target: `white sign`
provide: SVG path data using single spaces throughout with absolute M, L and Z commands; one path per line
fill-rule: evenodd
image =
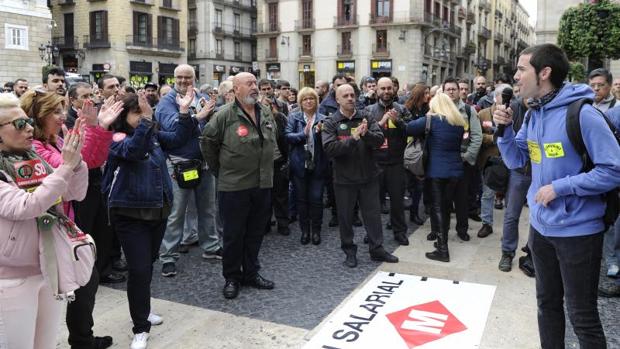
M 371 279 L 335 313 L 326 321 L 304 348 L 309 349 L 373 349 L 377 348 L 406 349 L 416 348 L 423 349 L 458 349 L 478 348 L 485 326 L 490 306 L 494 296 L 495 286 L 429 278 L 411 275 L 379 272 Z

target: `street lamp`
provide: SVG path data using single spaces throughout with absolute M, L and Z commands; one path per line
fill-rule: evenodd
M 40 58 L 48 64 L 46 65 L 52 65 L 55 58 L 58 58 L 59 54 L 59 50 L 57 46 L 52 44 L 48 41 L 48 43 L 44 45 L 45 44 L 41 44 L 38 49 Z

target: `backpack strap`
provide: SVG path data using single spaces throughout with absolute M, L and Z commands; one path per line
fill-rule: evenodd
M 566 131 L 569 139 L 572 145 L 581 159 L 582 161 L 582 172 L 586 172 L 593 168 L 593 165 L 587 152 L 581 131 L 580 120 L 580 113 L 581 109 L 584 104 L 592 104 L 592 99 L 584 98 L 573 102 L 568 107 L 566 117 Z

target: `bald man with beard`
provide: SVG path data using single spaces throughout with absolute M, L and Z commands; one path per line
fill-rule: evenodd
M 223 294 L 226 299 L 237 298 L 242 284 L 260 289 L 274 289 L 274 282 L 265 279 L 258 273 L 259 269 L 258 256 L 262 242 L 265 228 L 269 222 L 271 214 L 271 190 L 273 186 L 273 162 L 276 140 L 277 126 L 270 108 L 258 103 L 258 88 L 255 76 L 249 73 L 238 73 L 233 80 L 233 86 L 235 101 L 225 105 L 218 111 L 205 127 L 201 141 L 201 147 L 204 158 L 217 179 L 219 209 L 223 222 L 223 275 L 225 279 Z
M 350 85 L 346 84 L 339 87 L 336 91 L 336 100 L 340 108 L 324 122 L 322 140 L 325 153 L 332 159 L 333 178 L 342 248 L 346 256 L 344 264 L 352 269 L 358 265 L 356 256 L 357 248 L 353 240 L 354 235 L 352 230 L 355 203 L 359 200 L 360 207 L 369 242 L 369 252 L 372 260 L 393 263 L 398 262 L 398 258 L 386 251 L 383 246 L 383 236 L 380 213 L 379 190 L 379 180 L 380 170 L 373 153 L 384 143 L 384 136 L 375 119 L 364 110 L 356 110 L 356 97 L 353 89 Z

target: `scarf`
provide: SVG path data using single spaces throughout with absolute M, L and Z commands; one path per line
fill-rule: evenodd
M 540 98 L 529 98 L 526 103 L 527 103 L 528 107 L 532 109 L 538 110 L 548 103 L 556 97 L 560 90 L 559 88 L 558 88 L 551 91 L 542 97 Z

